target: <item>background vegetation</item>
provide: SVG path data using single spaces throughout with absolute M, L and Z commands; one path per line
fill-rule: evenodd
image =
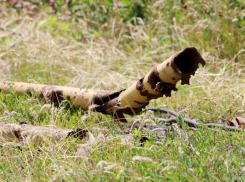
M 183 117 L 194 118 L 203 123 L 229 120 L 238 116 L 245 117 L 245 78 L 244 66 L 245 54 L 245 2 L 241 0 L 230 1 L 226 0 L 174 1 L 163 0 L 157 1 L 126 0 L 118 1 L 91 0 L 77 1 L 65 1 L 61 0 L 51 1 L 32 0 L 20 2 L 16 1 L 0 1 L 0 26 L 18 32 L 24 33 L 24 39 L 15 48 L 0 53 L 0 79 L 5 80 L 70 86 L 95 89 L 117 90 L 126 88 L 143 76 L 156 65 L 162 62 L 174 53 L 188 46 L 193 46 L 197 48 L 207 63 L 204 68 L 200 68 L 195 76 L 191 80 L 191 85 L 178 85 L 179 92 L 173 93 L 172 98 L 162 98 L 151 102 L 150 106 L 167 108 L 181 113 Z M 245 160 L 244 133 L 232 133 L 219 130 L 210 130 L 204 127 L 196 132 L 184 126 L 182 130 L 176 125 L 163 133 L 165 137 L 161 137 L 150 130 L 139 130 L 139 125 L 143 123 L 161 128 L 161 124 L 154 120 L 155 115 L 148 116 L 148 120 L 144 119 L 145 113 L 140 116 L 129 118 L 129 123 L 123 125 L 125 131 L 134 136 L 136 141 L 132 144 L 124 143 L 119 139 L 107 140 L 97 137 L 99 131 L 106 130 L 110 135 L 123 134 L 117 124 L 113 122 L 111 117 L 92 112 L 76 111 L 69 109 L 65 110 L 61 107 L 40 112 L 43 103 L 35 103 L 21 104 L 30 97 L 16 97 L 14 93 L 9 95 L 0 94 L 0 117 L 2 122 L 10 122 L 14 123 L 25 122 L 35 125 L 56 125 L 63 128 L 75 129 L 79 127 L 86 128 L 92 132 L 97 142 L 93 144 L 88 153 L 79 158 L 77 150 L 89 141 L 81 141 L 71 138 L 62 142 L 55 143 L 38 146 L 31 144 L 19 147 L 17 142 L 2 142 L 0 150 L 0 177 L 5 181 L 136 181 L 244 181 Z M 3 50 L 20 39 L 20 36 L 2 30 L 0 37 L 0 50 Z M 138 140 L 141 135 L 146 135 L 151 139 L 142 146 Z

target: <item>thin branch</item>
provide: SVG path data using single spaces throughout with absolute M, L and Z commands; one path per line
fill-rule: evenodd
M 245 131 L 245 130 L 243 130 L 233 126 L 228 126 L 221 124 L 211 123 L 201 124 L 193 120 L 186 118 L 183 119 L 185 123 L 192 127 L 201 127 L 206 126 L 210 128 L 217 127 L 227 130 L 233 131 L 237 131 L 239 132 L 241 131 Z M 168 114 L 170 114 L 176 117 L 180 115 L 179 113 L 169 110 L 161 108 L 159 108 L 149 107 L 145 109 L 148 110 L 152 110 L 150 111 L 160 112 Z M 166 119 L 162 118 L 156 118 L 158 121 L 163 122 L 166 124 L 168 124 L 177 123 L 177 119 L 175 118 Z

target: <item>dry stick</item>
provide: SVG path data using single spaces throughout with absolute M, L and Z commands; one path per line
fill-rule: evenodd
M 211 128 L 212 127 L 218 127 L 224 129 L 226 129 L 232 131 L 236 131 L 240 132 L 241 131 L 245 131 L 245 130 L 240 129 L 232 126 L 227 126 L 220 124 L 212 123 L 200 124 L 197 122 L 193 120 L 186 118 L 183 119 L 185 123 L 192 127 L 201 127 L 206 126 Z M 161 108 L 159 108 L 149 107 L 145 109 L 148 110 L 152 110 L 150 111 L 160 112 L 168 114 L 170 114 L 176 117 L 180 115 L 179 113 L 169 110 Z M 160 118 L 155 118 L 158 120 L 167 124 L 177 123 L 177 119 L 175 118 L 166 119 Z
M 23 40 L 25 36 L 24 33 L 12 31 L 12 30 L 1 27 L 0 26 L 0 30 L 2 30 L 6 32 L 11 32 L 13 34 L 22 36 L 21 37 L 21 38 L 13 44 L 11 45 L 7 48 L 3 50 L 0 50 L 0 53 L 5 52 L 14 47 L 18 44 Z
M 189 84 L 189 80 L 193 74 L 193 77 L 200 64 L 204 66 L 205 62 L 195 47 L 189 47 L 176 53 L 150 71 L 142 78 L 126 89 L 119 91 L 96 91 L 92 90 L 58 86 L 34 84 L 15 82 L 0 82 L 0 90 L 7 94 L 10 92 L 11 88 L 19 95 L 23 95 L 25 93 L 35 96 L 47 102 L 61 103 L 66 98 L 74 108 L 80 108 L 87 111 L 92 105 L 95 110 L 104 114 L 113 114 L 115 121 L 127 122 L 123 114 L 135 115 L 139 114 L 146 105 L 148 105 L 150 100 L 160 98 L 158 97 L 166 96 L 170 97 L 172 91 L 177 91 L 176 85 L 179 80 L 183 84 Z
M 39 145 L 47 140 L 45 139 L 48 138 L 52 141 L 60 141 L 69 137 L 73 137 L 82 140 L 88 136 L 89 130 L 80 128 L 75 129 L 77 130 L 68 129 L 64 129 L 54 126 L 47 127 L 43 126 L 36 126 L 23 123 L 15 124 L 17 123 L 8 123 L 0 122 L 0 137 L 2 141 L 9 142 L 16 140 L 15 141 L 27 143 L 31 142 L 36 144 Z M 129 139 L 130 141 L 134 141 L 134 136 L 130 135 L 116 135 L 115 138 L 120 138 Z M 146 142 L 149 138 L 145 136 L 141 136 L 140 143 L 142 144 Z

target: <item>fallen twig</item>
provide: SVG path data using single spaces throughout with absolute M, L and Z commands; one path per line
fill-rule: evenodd
M 241 131 L 245 131 L 245 130 L 237 128 L 238 127 L 231 126 L 227 126 L 222 124 L 210 123 L 201 124 L 193 120 L 186 118 L 184 118 L 183 121 L 187 124 L 192 127 L 201 127 L 206 126 L 210 128 L 217 127 L 228 130 L 232 131 L 236 131 L 240 132 Z M 170 114 L 176 117 L 180 115 L 179 113 L 169 110 L 161 108 L 159 108 L 149 107 L 144 109 L 153 111 L 157 112 L 160 112 L 168 114 Z M 169 124 L 171 125 L 173 123 L 177 123 L 177 119 L 175 118 L 166 119 L 162 118 L 157 118 L 155 119 L 161 122 L 164 122 L 165 124 Z

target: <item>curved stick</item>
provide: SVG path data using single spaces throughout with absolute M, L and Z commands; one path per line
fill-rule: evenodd
M 162 112 L 163 113 L 170 114 L 176 117 L 180 115 L 179 113 L 166 109 L 162 108 L 148 107 L 146 108 L 145 109 L 145 110 L 149 110 L 157 112 Z
M 245 130 L 240 129 L 236 127 L 231 126 L 227 126 L 220 124 L 213 123 L 209 123 L 201 124 L 193 120 L 186 118 L 183 119 L 185 123 L 192 127 L 201 127 L 206 126 L 210 128 L 217 127 L 224 129 L 226 129 L 232 131 L 236 131 L 240 132 L 241 131 L 245 131 Z M 160 112 L 168 114 L 170 114 L 176 117 L 180 115 L 179 113 L 169 110 L 161 108 L 149 107 L 144 109 L 153 111 L 157 112 Z M 156 118 L 158 121 L 163 122 L 166 124 L 168 124 L 177 123 L 177 119 L 175 118 L 166 119 L 162 118 Z

